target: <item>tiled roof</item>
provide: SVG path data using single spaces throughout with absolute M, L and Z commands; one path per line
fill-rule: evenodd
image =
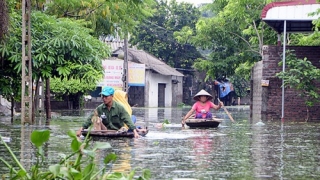
M 131 61 L 138 63 L 141 63 L 146 65 L 146 69 L 151 69 L 163 75 L 180 76 L 184 76 L 184 75 L 164 62 L 152 55 L 142 50 L 132 49 L 134 48 L 129 48 L 128 51 L 128 60 Z M 107 38 L 101 40 L 103 41 L 111 47 L 112 51 L 116 54 L 118 53 L 118 54 L 122 53 L 123 55 L 123 51 L 122 49 L 124 45 L 124 41 L 119 38 L 112 38 L 108 36 Z
M 152 55 L 142 50 L 140 50 L 129 48 L 128 51 L 128 60 L 131 61 L 138 63 L 141 63 L 146 65 L 146 69 L 151 69 L 159 73 L 160 74 L 165 75 L 180 76 L 184 76 L 184 75 L 175 69 L 168 65 L 164 62 Z

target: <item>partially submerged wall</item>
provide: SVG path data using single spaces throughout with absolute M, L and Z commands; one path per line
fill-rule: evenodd
M 251 86 L 251 110 L 250 114 L 251 120 L 257 121 L 258 120 L 280 120 L 282 115 L 281 113 L 282 103 L 282 80 L 276 77 L 276 73 L 281 72 L 283 67 L 277 64 L 282 60 L 282 46 L 264 46 L 263 54 L 264 54 L 263 60 L 257 63 L 252 69 Z M 285 89 L 284 102 L 284 120 L 301 121 L 305 120 L 307 116 L 307 109 L 303 99 L 299 97 L 297 92 L 292 89 Z M 288 46 L 287 49 L 295 50 L 294 51 L 297 57 L 302 59 L 306 56 L 316 67 L 320 68 L 320 46 Z M 320 111 L 316 110 L 320 107 L 319 103 L 317 105 L 309 109 L 309 120 L 320 120 Z M 261 86 L 261 80 L 269 80 L 269 86 Z
M 0 95 L 0 116 L 7 116 L 11 115 L 11 109 L 10 111 L 11 105 L 11 103 L 9 102 Z

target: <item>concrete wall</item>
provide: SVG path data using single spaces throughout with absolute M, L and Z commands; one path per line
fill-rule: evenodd
M 277 65 L 282 59 L 282 46 L 264 46 L 263 55 L 264 53 L 263 61 L 257 62 L 252 70 L 251 85 L 251 109 L 250 116 L 252 120 L 281 120 L 282 88 L 281 89 L 282 80 L 276 77 L 275 74 L 282 71 L 282 66 Z M 304 121 L 307 116 L 307 109 L 303 99 L 299 97 L 297 92 L 292 89 L 285 89 L 284 116 L 284 120 L 289 121 Z M 318 46 L 309 47 L 293 46 L 288 46 L 287 49 L 295 50 L 297 57 L 302 59 L 306 56 L 316 67 L 320 68 L 320 47 Z M 320 111 L 317 110 L 320 104 L 308 109 L 310 115 L 309 120 L 320 120 Z M 269 80 L 269 86 L 265 87 L 261 87 L 261 80 Z
M 250 117 L 253 119 L 257 120 L 261 120 L 262 118 L 261 119 L 262 106 L 264 106 L 262 103 L 262 88 L 261 84 L 262 76 L 263 63 L 262 61 L 258 61 L 254 66 L 251 72 L 251 82 L 254 82 L 252 83 L 251 84 L 251 102 L 252 102 L 250 106 L 251 110 Z
M 146 86 L 147 86 L 145 90 L 145 107 L 158 107 L 158 84 L 161 83 L 166 84 L 165 93 L 165 107 L 171 107 L 172 103 L 172 81 L 171 76 L 165 76 L 148 70 L 147 72 L 146 70 Z

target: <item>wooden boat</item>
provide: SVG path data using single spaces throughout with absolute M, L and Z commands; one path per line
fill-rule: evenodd
M 218 127 L 220 123 L 221 123 L 223 119 L 218 118 L 214 117 L 211 119 L 203 119 L 199 118 L 199 120 L 197 117 L 197 119 L 193 117 L 194 118 L 191 118 L 187 119 L 185 123 L 187 123 L 185 124 L 191 128 L 211 128 Z
M 90 132 L 86 129 L 82 131 L 82 135 L 85 136 L 89 133 L 89 136 L 92 137 L 99 137 L 114 138 L 123 137 L 132 138 L 134 137 L 134 133 L 132 132 L 119 131 L 113 130 L 91 130 Z M 148 129 L 138 129 L 138 133 L 140 136 L 144 136 L 148 133 Z

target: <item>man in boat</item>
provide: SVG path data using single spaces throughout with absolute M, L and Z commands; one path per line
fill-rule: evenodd
M 223 105 L 223 103 L 221 102 L 217 105 L 210 101 L 214 98 L 208 92 L 202 89 L 201 91 L 197 93 L 194 97 L 195 102 L 191 109 L 186 115 L 181 122 L 184 127 L 184 125 L 186 120 L 195 112 L 195 118 L 212 119 L 212 114 L 210 111 L 211 108 L 217 110 L 219 110 Z
M 105 127 L 109 130 L 120 130 L 127 125 L 129 129 L 129 131 L 133 131 L 134 133 L 134 137 L 137 138 L 139 137 L 139 134 L 138 134 L 135 126 L 132 121 L 130 116 L 126 109 L 119 103 L 113 100 L 113 96 L 115 91 L 112 87 L 107 86 L 105 87 L 104 87 L 101 93 L 102 97 L 103 103 L 96 108 L 97 114 L 98 112 L 98 117 L 100 117 L 101 121 Z M 88 118 L 86 122 L 83 125 L 77 132 L 77 136 L 80 136 L 83 129 L 87 129 L 92 123 L 92 118 L 95 114 L 93 112 Z

